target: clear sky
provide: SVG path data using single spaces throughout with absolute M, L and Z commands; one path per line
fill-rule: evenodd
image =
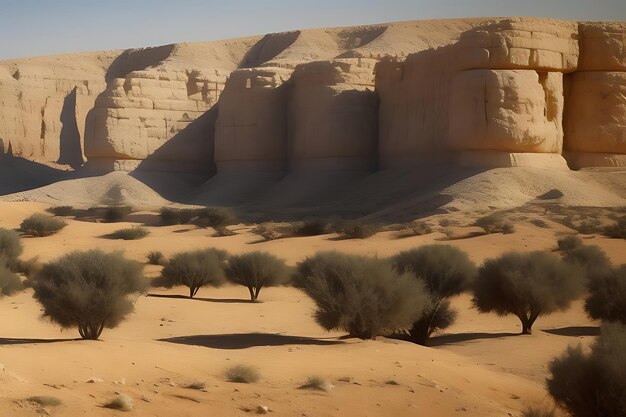
M 166 0 L 0 0 L 0 59 L 81 51 L 151 46 L 183 41 L 201 41 L 236 37 L 303 28 L 340 26 L 420 19 L 483 16 L 542 16 L 566 19 L 626 21 L 626 0 L 359 0 Z

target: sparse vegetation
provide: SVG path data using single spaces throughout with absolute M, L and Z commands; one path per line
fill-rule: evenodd
M 341 238 L 348 239 L 365 239 L 374 235 L 378 232 L 378 228 L 374 225 L 358 220 L 343 220 L 345 221 L 340 221 L 333 225 L 333 229 Z
M 532 219 L 531 218 L 530 223 L 537 227 L 542 228 L 548 228 L 550 227 L 544 220 L 540 219 Z
M 62 402 L 59 398 L 51 396 L 32 396 L 27 399 L 27 401 L 37 404 L 40 406 L 45 407 L 54 407 L 59 406 L 63 403 Z
M 221 236 L 228 235 L 226 227 L 235 223 L 236 219 L 234 215 L 230 209 L 221 207 L 214 208 L 209 207 L 197 210 L 196 215 L 192 222 L 199 227 L 210 227 L 216 230 Z
M 33 214 L 22 222 L 20 226 L 19 231 L 25 235 L 36 237 L 43 237 L 52 235 L 58 232 L 66 226 L 68 226 L 66 222 L 60 219 L 41 214 Z
M 299 389 L 304 389 L 320 391 L 328 391 L 332 385 L 328 381 L 318 376 L 309 376 L 306 380 L 304 384 L 299 387 Z
M 70 216 L 73 214 L 73 210 L 74 210 L 72 206 L 58 206 L 54 207 L 51 207 L 45 210 L 48 212 L 56 216 Z
M 200 250 L 175 254 L 167 263 L 161 272 L 161 276 L 153 281 L 154 286 L 170 288 L 179 285 L 183 285 L 189 287 L 189 297 L 192 298 L 196 295 L 200 287 L 207 286 L 220 286 L 224 281 L 224 272 L 225 262 L 228 256 L 226 252 L 216 249 L 210 249 Z
M 557 245 L 558 251 L 565 252 L 565 253 L 569 252 L 574 249 L 578 248 L 584 245 L 584 244 L 581 238 L 575 235 L 568 235 L 557 240 Z
M 110 234 L 111 239 L 132 240 L 136 240 L 144 238 L 150 234 L 149 230 L 147 228 L 140 226 L 136 227 L 132 227 L 128 228 L 120 229 Z
M 412 341 L 425 345 L 433 332 L 450 326 L 456 320 L 456 311 L 452 310 L 447 299 L 461 293 L 466 290 L 476 274 L 476 267 L 464 252 L 452 246 L 446 245 L 427 245 L 418 248 L 400 253 L 393 258 L 394 267 L 400 274 L 409 273 L 423 285 L 430 299 L 430 306 L 423 314 L 407 331 Z
M 409 328 L 430 306 L 428 295 L 422 285 L 409 276 L 398 274 L 393 268 L 390 262 L 374 258 L 342 254 L 335 252 L 323 252 L 308 258 L 299 264 L 295 284 L 306 292 L 316 304 L 317 308 L 314 314 L 315 320 L 327 330 L 337 329 L 347 331 L 350 336 L 365 339 L 372 339 L 379 335 L 392 333 L 398 330 Z
M 622 216 L 617 218 L 614 222 L 604 228 L 604 234 L 605 235 L 611 238 L 620 239 L 626 239 L 626 216 Z
M 162 207 L 160 210 L 160 215 L 162 223 L 166 225 L 170 225 L 189 224 L 193 218 L 197 217 L 197 209 L 182 209 L 176 208 Z
M 415 221 L 413 222 L 412 222 L 407 225 L 408 229 L 412 231 L 414 234 L 419 236 L 422 235 L 426 235 L 434 232 L 431 226 L 427 223 L 423 221 Z
M 488 234 L 499 233 L 506 234 L 510 234 L 514 232 L 514 228 L 513 224 L 505 220 L 504 216 L 500 213 L 493 213 L 478 219 L 475 223 L 475 226 L 481 227 Z
M 133 209 L 129 206 L 113 206 L 111 207 L 106 207 L 104 213 L 103 219 L 107 222 L 116 222 L 121 220 L 128 215 L 132 213 Z
M 227 369 L 225 373 L 226 380 L 230 382 L 237 383 L 253 383 L 257 382 L 260 378 L 260 374 L 258 370 L 252 366 L 244 365 L 236 365 Z
M 581 294 L 584 286 L 584 272 L 580 267 L 561 261 L 558 257 L 537 251 L 523 254 L 514 252 L 507 253 L 496 259 L 490 259 L 485 262 L 480 269 L 473 288 L 474 297 L 473 302 L 480 312 L 493 312 L 502 316 L 512 314 L 517 316 L 522 321 L 522 334 L 530 334 L 534 323 L 539 316 L 549 314 L 555 311 L 567 309 L 572 301 Z
M 152 265 L 157 265 L 161 266 L 165 265 L 166 261 L 166 259 L 162 252 L 158 251 L 152 251 L 147 254 L 148 263 Z
M 36 276 L 34 282 L 34 298 L 43 306 L 43 315 L 64 328 L 78 328 L 80 336 L 85 339 L 98 339 L 104 328 L 114 328 L 133 311 L 134 304 L 129 295 L 143 291 L 144 287 L 141 264 L 127 259 L 119 252 L 106 253 L 97 249 L 84 252 L 74 252 L 63 256 L 57 260 L 44 265 L 42 269 Z
M 19 258 L 23 251 L 22 243 L 21 243 L 19 235 L 14 231 L 6 229 L 0 228 L 0 264 L 4 263 L 14 270 L 13 266 L 17 264 Z
M 281 285 L 285 283 L 289 277 L 287 268 L 284 262 L 271 254 L 264 252 L 251 252 L 245 254 L 233 256 L 229 258 L 228 265 L 225 270 L 225 274 L 229 281 L 235 284 L 242 285 L 248 288 L 250 295 L 251 301 L 257 301 L 261 288 Z
M 301 224 L 295 225 L 295 229 L 294 234 L 300 236 L 315 236 L 327 234 L 331 232 L 331 226 L 329 221 L 321 218 L 314 219 L 308 220 Z
M 131 411 L 133 408 L 133 402 L 131 398 L 124 394 L 120 394 L 111 401 L 103 406 L 107 408 L 120 411 Z
M 11 271 L 8 267 L 1 263 L 0 264 L 0 297 L 13 295 L 13 294 L 22 290 L 23 289 L 23 285 L 18 275 Z
M 251 230 L 251 233 L 255 234 L 259 236 L 268 241 L 278 239 L 282 237 L 281 233 L 280 233 L 274 228 L 267 224 L 262 224 Z
M 585 302 L 585 310 L 591 318 L 608 322 L 620 322 L 626 326 L 626 264 L 619 267 L 606 269 L 604 273 L 596 273 L 591 276 L 588 283 L 588 289 L 589 295 Z
M 556 417 L 555 411 L 553 409 L 549 409 L 544 407 L 541 408 L 537 407 L 527 407 L 522 413 L 522 417 Z
M 581 346 L 568 348 L 562 355 L 554 359 L 549 365 L 550 375 L 547 380 L 548 391 L 560 406 L 573 416 L 578 417 L 622 417 L 626 415 L 626 371 L 626 328 L 620 324 L 610 324 L 603 326 L 601 334 L 591 348 L 590 352 L 586 353 Z

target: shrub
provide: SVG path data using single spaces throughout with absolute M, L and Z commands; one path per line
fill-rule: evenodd
M 318 376 L 311 376 L 306 379 L 305 383 L 297 388 L 302 389 L 306 389 L 320 391 L 329 391 L 332 386 L 329 382 L 322 378 Z
M 596 274 L 590 277 L 588 284 L 589 295 L 585 302 L 585 309 L 589 316 L 594 319 L 612 322 L 618 321 L 626 325 L 626 265 L 622 265 L 617 268 L 612 268 L 601 274 Z
M 573 235 L 569 235 L 562 238 L 558 239 L 557 244 L 559 251 L 564 252 L 568 252 L 572 250 L 583 246 L 583 242 L 581 238 L 577 236 Z
M 161 272 L 161 276 L 154 281 L 154 285 L 167 288 L 171 288 L 178 285 L 183 285 L 189 287 L 189 297 L 192 298 L 196 295 L 200 287 L 211 285 L 218 286 L 224 282 L 224 273 L 225 261 L 227 257 L 227 253 L 223 251 L 211 248 L 212 249 L 199 250 L 175 254 L 167 263 Z
M 374 235 L 377 233 L 378 229 L 376 226 L 357 220 L 347 220 L 336 223 L 333 227 L 334 231 L 339 234 L 340 237 L 346 239 L 365 239 Z
M 5 263 L 13 269 L 13 267 L 18 261 L 19 256 L 22 254 L 23 250 L 19 235 L 14 231 L 6 229 L 0 228 L 0 264 Z
M 626 239 L 626 215 L 618 218 L 615 222 L 605 227 L 604 232 L 605 235 L 611 238 Z
M 522 417 L 556 417 L 555 411 L 552 409 L 532 407 L 527 407 L 522 413 Z
M 289 277 L 285 262 L 266 252 L 251 252 L 246 254 L 231 256 L 228 262 L 228 265 L 225 270 L 225 274 L 229 281 L 235 284 L 242 285 L 248 288 L 252 302 L 258 300 L 260 290 L 264 287 L 278 286 L 286 282 Z
M 450 308 L 447 298 L 460 294 L 468 288 L 470 282 L 476 274 L 476 267 L 464 252 L 452 246 L 446 245 L 428 245 L 400 253 L 393 258 L 394 267 L 400 274 L 409 273 L 422 283 L 428 294 L 431 306 L 411 327 L 407 332 L 412 340 L 420 344 L 425 344 L 434 331 L 448 327 L 453 323 L 456 317 L 456 312 Z
M 542 228 L 549 228 L 549 226 L 544 220 L 540 219 L 533 219 L 529 221 L 531 222 L 530 223 L 537 227 Z
M 6 266 L 0 263 L 0 299 L 4 296 L 9 296 L 23 289 L 23 284 L 19 277 Z
M 168 225 L 187 224 L 191 222 L 191 220 L 197 216 L 197 209 L 183 209 L 163 207 L 160 210 L 160 216 L 163 224 Z
M 408 224 L 408 229 L 409 229 L 416 235 L 426 235 L 434 232 L 430 225 L 423 221 L 416 221 Z
M 280 238 L 283 236 L 276 230 L 271 226 L 264 224 L 262 224 L 251 230 L 251 233 L 255 234 L 261 237 L 266 240 L 275 240 Z
M 350 336 L 365 339 L 372 339 L 379 335 L 386 334 L 410 327 L 430 306 L 428 296 L 422 285 L 409 276 L 398 274 L 389 262 L 373 258 L 329 252 L 323 252 L 308 258 L 299 264 L 296 279 L 296 285 L 312 298 L 317 308 L 314 314 L 315 320 L 326 330 L 337 329 L 347 331 Z
M 128 395 L 120 394 L 108 403 L 104 405 L 104 408 L 114 409 L 120 411 L 131 411 L 133 408 L 133 403 L 132 398 L 128 397 Z
M 554 359 L 549 365 L 549 376 L 547 380 L 548 391 L 558 404 L 573 416 L 580 417 L 622 417 L 626 415 L 626 371 L 626 329 L 623 325 L 611 324 L 603 327 L 600 335 L 592 346 L 589 353 L 585 353 L 581 347 L 570 347 L 560 356 Z
M 105 208 L 103 217 L 105 221 L 110 222 L 116 222 L 121 220 L 128 215 L 132 213 L 132 208 L 129 206 L 114 206 Z
M 485 262 L 480 269 L 473 288 L 474 297 L 473 302 L 480 312 L 494 312 L 502 316 L 512 314 L 517 316 L 522 321 L 522 334 L 530 334 L 534 323 L 539 315 L 549 314 L 555 311 L 567 309 L 572 301 L 581 294 L 583 287 L 583 272 L 580 267 L 563 262 L 557 257 L 539 251 L 521 254 L 514 252 L 507 253 L 496 259 L 490 259 Z
M 499 213 L 493 213 L 483 217 L 476 220 L 475 225 L 482 228 L 488 234 L 497 233 L 510 234 L 514 232 L 514 227 L 512 223 L 505 221 L 503 215 Z
M 134 310 L 133 302 L 128 296 L 142 291 L 144 287 L 141 264 L 127 259 L 119 252 L 106 253 L 97 249 L 84 252 L 73 252 L 45 265 L 35 278 L 33 286 L 35 299 L 43 306 L 43 315 L 64 328 L 78 328 L 79 333 L 83 339 L 98 339 L 104 328 L 114 328 Z
M 313 236 L 322 235 L 330 233 L 331 226 L 328 220 L 319 218 L 306 221 L 295 229 L 295 234 L 299 236 Z
M 73 213 L 73 207 L 71 206 L 57 206 L 55 207 L 51 207 L 45 210 L 48 212 L 56 216 L 71 216 Z
M 602 275 L 608 272 L 611 268 L 611 263 L 605 252 L 600 247 L 593 245 L 588 246 L 581 246 L 571 249 L 564 254 L 563 260 L 568 263 L 582 268 L 587 278 L 591 279 L 597 275 Z
M 227 226 L 235 223 L 236 219 L 232 211 L 226 208 L 217 207 L 219 208 L 205 208 L 197 210 L 195 218 L 192 223 L 200 227 L 210 227 L 219 232 L 225 229 Z
M 152 251 L 147 254 L 148 263 L 152 265 L 158 265 L 162 266 L 165 264 L 166 260 L 162 252 L 158 251 Z
M 22 222 L 19 229 L 23 234 L 38 237 L 50 236 L 56 233 L 65 227 L 68 224 L 63 220 L 41 214 L 33 214 Z
M 252 383 L 256 382 L 260 379 L 260 375 L 257 369 L 253 367 L 245 365 L 236 365 L 227 369 L 225 374 L 227 381 L 237 383 Z
M 141 239 L 149 235 L 150 233 L 148 229 L 144 227 L 138 226 L 140 227 L 134 227 L 121 229 L 114 232 L 109 236 L 113 239 L 132 240 L 136 240 Z

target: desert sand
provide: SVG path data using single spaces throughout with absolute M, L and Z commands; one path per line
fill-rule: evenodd
M 52 395 L 64 401 L 61 406 L 47 408 L 52 416 L 111 416 L 120 413 L 100 407 L 120 392 L 134 399 L 134 416 L 200 416 L 210 412 L 219 415 L 245 415 L 267 405 L 274 415 L 339 416 L 453 415 L 484 416 L 518 415 L 526 405 L 549 401 L 544 386 L 547 362 L 571 344 L 588 344 L 598 332 L 598 325 L 587 318 L 579 301 L 569 311 L 540 318 L 533 335 L 520 337 L 517 318 L 478 314 L 466 294 L 452 300 L 461 313 L 456 324 L 433 338 L 430 348 L 403 341 L 383 338 L 371 341 L 344 338 L 341 332 L 326 332 L 312 320 L 313 303 L 301 291 L 288 287 L 264 289 L 261 303 L 247 303 L 245 287 L 226 286 L 218 289 L 202 288 L 195 300 L 185 299 L 185 288 L 153 289 L 136 299 L 136 312 L 118 328 L 105 331 L 100 341 L 77 341 L 75 331 L 62 331 L 42 318 L 30 291 L 0 301 L 0 355 L 2 359 L 0 407 L 7 416 L 35 416 L 42 410 L 23 399 L 36 395 Z M 144 262 L 147 251 L 158 249 L 167 255 L 192 248 L 219 247 L 235 253 L 261 249 L 276 254 L 292 265 L 319 250 L 335 250 L 386 257 L 404 249 L 431 243 L 447 243 L 465 250 L 476 263 L 509 250 L 553 250 L 558 235 L 572 230 L 551 221 L 546 229 L 524 222 L 516 222 L 516 232 L 511 235 L 493 234 L 458 240 L 440 240 L 446 236 L 439 232 L 423 236 L 397 238 L 395 231 L 382 232 L 366 240 L 335 240 L 333 235 L 288 238 L 259 243 L 259 237 L 250 233 L 250 226 L 232 226 L 235 236 L 213 237 L 213 230 L 186 226 L 159 226 L 157 214 L 148 211 L 131 214 L 123 223 L 99 223 L 75 220 L 55 236 L 23 239 L 26 259 L 37 256 L 43 263 L 70 251 L 94 247 L 123 251 L 127 257 Z M 49 206 L 43 203 L 4 203 L 0 203 L 0 227 L 17 228 L 22 219 Z M 262 378 L 255 384 L 235 384 L 225 381 L 223 371 L 232 364 L 256 365 Z M 152 235 L 138 241 L 124 242 L 102 237 L 118 228 L 146 223 Z M 626 262 L 625 241 L 592 236 L 585 243 L 600 245 L 616 264 Z M 320 375 L 335 386 L 326 393 L 297 389 L 311 375 Z M 146 277 L 157 276 L 160 266 L 145 265 Z M 207 385 L 202 392 L 183 387 L 197 381 Z M 463 223 L 463 214 L 447 214 L 448 221 Z

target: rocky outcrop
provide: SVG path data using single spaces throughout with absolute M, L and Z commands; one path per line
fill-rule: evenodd
M 368 171 L 435 163 L 492 166 L 548 166 L 561 169 L 576 168 L 591 166 L 626 166 L 626 23 L 583 23 L 537 18 L 498 18 L 421 21 L 345 28 L 304 30 L 216 42 L 167 45 L 160 47 L 0 62 L 0 150 L 40 162 L 92 167 L 131 170 L 136 168 L 212 172 L 270 172 L 272 178 L 294 171 Z

